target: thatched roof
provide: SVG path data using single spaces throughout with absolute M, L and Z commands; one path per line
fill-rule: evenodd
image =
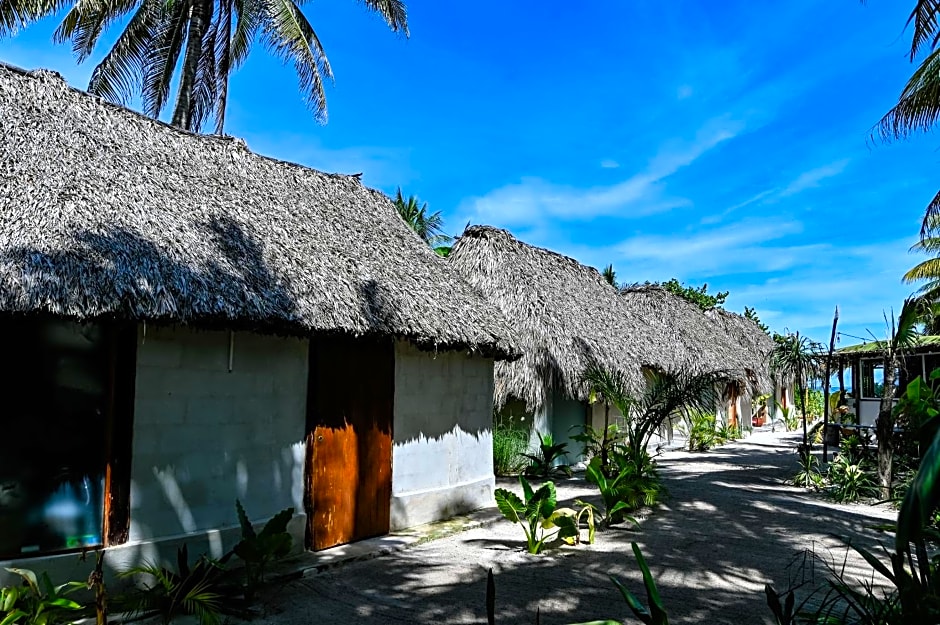
M 548 388 L 559 389 L 570 397 L 585 399 L 588 392 L 581 378 L 585 369 L 593 363 L 622 371 L 635 391 L 644 385 L 642 371 L 645 366 L 668 371 L 684 368 L 715 371 L 735 368 L 733 354 L 740 349 L 698 307 L 658 287 L 640 287 L 622 295 L 594 269 L 563 255 L 523 243 L 504 230 L 483 226 L 469 227 L 454 246 L 450 262 L 506 315 L 521 346 L 522 358 L 512 363 L 496 364 L 496 404 L 501 405 L 511 396 L 524 400 L 531 411 L 545 404 Z M 734 377 L 747 378 L 746 372 L 740 370 Z
M 104 317 L 241 328 L 297 335 L 320 332 L 401 337 L 427 349 L 467 349 L 501 357 L 514 356 L 510 332 L 500 314 L 491 307 L 405 225 L 386 196 L 363 186 L 356 177 L 332 175 L 253 154 L 239 139 L 192 135 L 69 87 L 58 75 L 47 71 L 28 72 L 0 64 L 0 313 L 48 313 L 81 320 Z
M 658 367 L 667 370 L 674 370 L 692 362 L 695 369 L 707 371 L 726 371 L 733 380 L 743 384 L 747 391 L 763 392 L 772 389 L 767 358 L 773 344 L 771 338 L 752 322 L 739 315 L 720 309 L 714 309 L 706 312 L 694 303 L 657 285 L 643 285 L 623 289 L 622 294 L 632 315 L 646 322 L 647 331 L 652 333 L 654 342 L 660 345 Z
M 885 341 L 874 341 L 842 347 L 836 350 L 836 355 L 849 357 L 857 355 L 860 356 L 880 356 L 886 345 Z M 904 349 L 905 353 L 915 354 L 930 353 L 940 353 L 940 336 L 936 335 L 920 335 L 915 337 L 913 345 Z

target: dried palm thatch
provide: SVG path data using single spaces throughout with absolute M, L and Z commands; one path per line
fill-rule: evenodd
M 653 341 L 661 346 L 659 353 L 661 370 L 675 370 L 693 364 L 693 368 L 703 371 L 723 371 L 746 392 L 764 392 L 771 388 L 766 358 L 773 341 L 753 323 L 739 315 L 720 309 L 705 312 L 697 305 L 657 285 L 639 285 L 622 290 L 622 296 L 627 302 L 632 315 L 647 321 L 648 332 L 653 333 Z M 751 335 L 749 326 L 763 336 L 766 341 Z
M 754 385 L 754 390 L 760 393 L 771 392 L 774 387 L 769 365 L 769 356 L 774 347 L 773 339 L 753 321 L 739 314 L 721 309 L 714 309 L 706 313 L 725 333 L 742 348 L 737 352 L 738 367 L 747 370 Z
M 521 346 L 522 358 L 512 363 L 497 363 L 495 378 L 495 402 L 501 407 L 510 396 L 525 401 L 529 410 L 540 410 L 554 388 L 575 399 L 586 399 L 589 392 L 581 377 L 591 364 L 621 371 L 634 392 L 644 387 L 643 369 L 706 371 L 738 370 L 729 374 L 743 379 L 749 377 L 742 367 L 735 367 L 734 353 L 740 349 L 696 306 L 658 287 L 638 287 L 621 294 L 594 269 L 560 254 L 523 243 L 504 230 L 483 226 L 472 226 L 463 233 L 451 253 L 450 263 L 505 314 Z
M 119 318 L 302 335 L 319 332 L 400 337 L 427 349 L 466 349 L 502 358 L 516 355 L 506 321 L 405 225 L 386 196 L 363 186 L 356 177 L 328 174 L 253 154 L 239 139 L 191 135 L 68 87 L 59 75 L 46 71 L 28 72 L 0 64 L 0 311 L 10 314 L 49 314 L 77 319 Z

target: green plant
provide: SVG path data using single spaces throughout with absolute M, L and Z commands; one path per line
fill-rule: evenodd
M 658 479 L 650 461 L 649 467 L 637 467 L 625 456 L 617 454 L 619 470 L 616 476 L 610 479 L 602 469 L 600 460 L 597 456 L 589 462 L 586 469 L 585 480 L 598 486 L 603 504 L 602 524 L 607 527 L 614 523 L 625 520 L 637 525 L 636 519 L 625 515 L 630 511 L 635 510 L 643 505 L 653 505 L 657 499 L 660 491 Z
M 613 577 L 611 579 L 623 596 L 633 614 L 646 625 L 668 625 L 668 616 L 657 588 L 656 583 L 637 543 L 633 541 L 631 545 L 643 578 L 647 597 L 648 607 L 643 605 L 620 581 Z
M 794 485 L 805 488 L 811 488 L 817 490 L 822 487 L 824 483 L 824 479 L 819 470 L 819 460 L 813 454 L 800 454 L 800 469 L 792 480 Z
M 720 426 L 716 431 L 717 437 L 719 444 L 737 440 L 741 438 L 741 433 L 739 428 L 725 423 Z
M 577 526 L 572 522 L 566 521 L 561 517 L 553 517 L 557 504 L 557 497 L 554 483 L 548 481 L 535 491 L 521 474 L 519 478 L 523 493 L 523 499 L 511 491 L 499 487 L 494 494 L 498 508 L 505 518 L 514 523 L 521 525 L 525 534 L 528 554 L 539 554 L 547 541 L 556 538 L 571 538 L 578 534 Z
M 497 424 L 493 432 L 493 450 L 494 472 L 498 475 L 514 475 L 523 469 L 526 463 L 526 459 L 524 455 L 528 445 L 528 432 Z
M 625 434 L 616 423 L 611 423 L 605 428 L 595 428 L 590 425 L 582 425 L 582 432 L 571 437 L 574 440 L 583 444 L 582 455 L 587 458 L 600 458 L 605 472 L 610 475 L 614 467 L 611 458 L 613 452 L 624 444 Z M 609 406 L 605 406 L 605 411 L 609 410 Z
M 797 429 L 799 425 L 799 418 L 796 412 L 790 406 L 784 406 L 775 400 L 775 405 L 780 413 L 787 431 L 793 431 Z
M 295 511 L 292 507 L 281 511 L 269 520 L 261 531 L 256 533 L 240 501 L 236 500 L 236 508 L 242 534 L 242 540 L 232 550 L 245 564 L 246 595 L 250 599 L 259 585 L 264 583 L 264 573 L 267 565 L 288 555 L 292 546 L 292 536 L 286 529 Z
M 827 477 L 830 487 L 829 493 L 837 502 L 852 502 L 874 496 L 876 492 L 875 483 L 868 471 L 865 462 L 860 459 L 856 461 L 851 455 L 840 453 L 828 466 Z
M 626 425 L 623 445 L 619 446 L 620 450 L 629 457 L 634 466 L 641 467 L 647 454 L 646 450 L 652 437 L 669 419 L 686 411 L 711 409 L 718 400 L 717 386 L 728 374 L 718 371 L 700 374 L 684 370 L 670 372 L 650 371 L 646 377 L 647 383 L 642 393 L 635 396 L 629 392 L 625 377 L 620 372 L 610 371 L 598 366 L 590 366 L 583 376 L 592 390 L 618 409 L 625 419 Z
M 19 576 L 23 581 L 22 585 L 0 588 L 0 625 L 53 625 L 73 622 L 69 615 L 83 609 L 82 605 L 68 598 L 68 594 L 79 588 L 83 588 L 85 584 L 78 582 L 69 582 L 57 586 L 53 585 L 47 573 L 44 572 L 37 576 L 32 570 L 16 568 L 7 568 L 4 570 Z
M 141 614 L 156 613 L 162 618 L 162 622 L 167 625 L 181 614 L 195 615 L 201 625 L 219 625 L 223 602 L 226 597 L 226 572 L 223 561 L 200 556 L 193 565 L 189 564 L 187 546 L 183 545 L 177 551 L 177 571 L 150 562 L 121 573 L 121 577 L 141 577 L 152 581 L 143 583 L 125 599 L 130 612 Z
M 561 475 L 570 476 L 572 471 L 569 466 L 562 464 L 556 466 L 556 461 L 567 455 L 567 443 L 555 444 L 551 433 L 543 435 L 537 432 L 540 443 L 539 448 L 535 454 L 523 454 L 524 457 L 529 459 L 530 463 L 524 471 L 527 476 L 544 478 Z
M 706 451 L 714 446 L 717 442 L 718 436 L 716 432 L 716 417 L 714 413 L 698 410 L 688 411 L 686 417 L 688 436 L 688 447 L 689 451 Z

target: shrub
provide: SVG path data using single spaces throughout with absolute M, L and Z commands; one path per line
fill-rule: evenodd
M 506 519 L 521 526 L 525 535 L 528 554 L 539 554 L 547 542 L 557 538 L 573 544 L 580 541 L 579 523 L 582 515 L 587 515 L 589 534 L 589 541 L 593 542 L 594 530 L 592 509 L 577 511 L 570 509 L 557 509 L 557 497 L 554 483 L 549 481 L 534 491 L 524 476 L 520 475 L 519 479 L 523 492 L 523 498 L 506 489 L 496 489 L 495 496 L 497 507 Z
M 688 438 L 688 447 L 689 451 L 706 451 L 714 446 L 718 443 L 718 435 L 716 431 L 716 416 L 712 413 L 700 411 L 690 411 L 687 416 Z
M 525 467 L 527 460 L 524 455 L 528 446 L 528 432 L 500 425 L 496 425 L 493 434 L 493 452 L 494 472 L 498 475 L 516 475 Z
M 829 494 L 838 502 L 853 502 L 874 496 L 877 492 L 875 482 L 868 471 L 867 465 L 864 460 L 852 458 L 850 454 L 841 453 L 829 465 L 827 476 L 830 486 Z
M 68 594 L 86 584 L 78 582 L 70 582 L 55 587 L 45 572 L 37 576 L 33 571 L 27 569 L 7 568 L 8 572 L 15 574 L 23 579 L 23 585 L 0 588 L 0 622 L 4 625 L 54 625 L 64 623 L 71 623 L 77 611 L 82 610 L 82 605 L 68 598 Z
M 523 454 L 524 457 L 529 459 L 530 463 L 525 469 L 525 475 L 533 477 L 549 477 L 562 475 L 570 477 L 571 473 L 570 467 L 565 464 L 556 465 L 556 461 L 563 457 L 567 456 L 567 443 L 554 444 L 552 435 L 537 433 L 540 441 L 539 447 L 535 454 Z

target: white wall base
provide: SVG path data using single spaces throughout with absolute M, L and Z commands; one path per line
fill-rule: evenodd
M 474 481 L 407 493 L 400 493 L 392 495 L 390 524 L 392 531 L 403 529 L 447 518 L 494 504 L 493 496 L 495 484 L 495 479 L 491 476 Z

